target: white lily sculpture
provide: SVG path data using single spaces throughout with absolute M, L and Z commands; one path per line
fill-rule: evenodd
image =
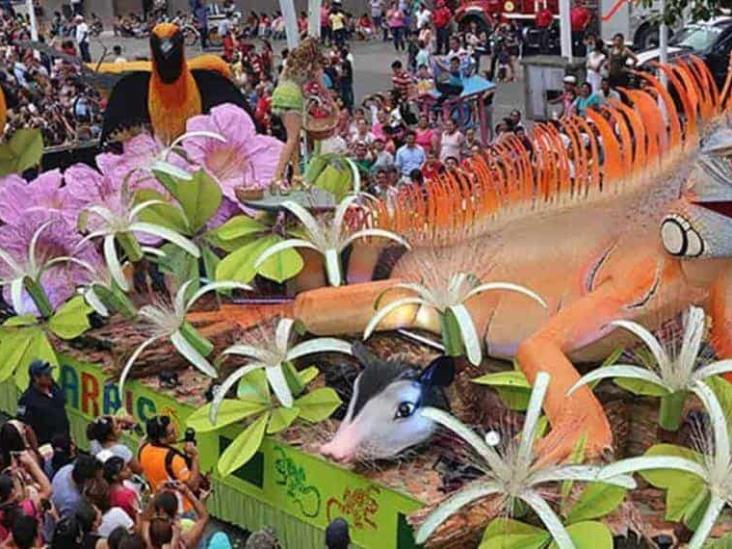
M 267 380 L 280 403 L 285 407 L 292 407 L 294 399 L 284 371 L 286 364 L 309 354 L 323 352 L 340 352 L 346 354 L 352 354 L 351 343 L 339 339 L 326 337 L 307 340 L 291 347 L 290 343 L 295 320 L 284 318 L 279 320 L 273 337 L 259 345 L 239 344 L 231 346 L 223 351 L 222 355 L 236 355 L 249 358 L 252 362 L 236 370 L 224 381 L 216 392 L 210 411 L 210 421 L 215 423 L 220 406 L 229 390 L 243 377 L 252 371 L 261 368 L 265 370 Z
M 454 432 L 472 447 L 482 462 L 479 466 L 486 474 L 467 486 L 441 504 L 426 517 L 416 534 L 416 544 L 423 544 L 445 520 L 465 506 L 485 497 L 497 497 L 505 509 L 511 512 L 517 499 L 523 502 L 536 513 L 560 549 L 571 549 L 575 547 L 561 520 L 543 496 L 539 486 L 551 482 L 575 481 L 586 482 L 597 481 L 602 468 L 588 465 L 564 465 L 543 467 L 537 464 L 533 449 L 538 427 L 538 422 L 551 375 L 540 371 L 534 383 L 520 439 L 509 442 L 505 450 L 501 452 L 490 446 L 477 434 L 449 413 L 433 408 L 425 408 L 421 413 L 428 418 Z M 603 476 L 602 482 L 632 489 L 637 485 L 631 476 L 620 474 Z
M 89 274 L 88 281 L 78 287 L 78 291 L 83 295 L 86 302 L 100 316 L 107 317 L 111 315 L 110 307 L 131 320 L 137 313 L 135 306 L 125 293 L 123 289 L 119 287 L 112 276 L 110 269 L 107 265 L 94 265 L 74 257 L 68 257 L 67 260 L 85 269 Z M 142 246 L 141 248 L 144 253 L 161 257 L 166 257 L 163 251 L 152 247 Z
M 569 395 L 581 386 L 603 379 L 612 378 L 624 378 L 638 380 L 655 386 L 661 399 L 661 408 L 659 412 L 659 423 L 665 429 L 674 431 L 680 426 L 684 402 L 688 394 L 698 382 L 707 378 L 732 371 L 732 360 L 724 360 L 713 362 L 697 368 L 702 341 L 706 331 L 706 315 L 700 307 L 690 306 L 684 318 L 684 332 L 680 350 L 669 352 L 664 348 L 664 344 L 640 324 L 630 321 L 615 321 L 610 325 L 629 331 L 640 339 L 646 346 L 653 356 L 655 371 L 644 367 L 624 364 L 618 364 L 597 369 L 585 375 L 569 390 Z
M 50 316 L 53 312 L 53 308 L 41 284 L 41 279 L 45 271 L 54 265 L 70 261 L 70 258 L 61 256 L 45 260 L 38 255 L 38 241 L 42 234 L 52 225 L 54 221 L 48 221 L 40 226 L 34 232 L 28 245 L 26 257 L 16 260 L 11 253 L 0 248 L 0 260 L 8 266 L 10 272 L 8 276 L 0 281 L 0 286 L 9 285 L 11 290 L 11 304 L 19 315 L 23 309 L 23 290 L 28 292 L 42 316 Z
M 200 258 L 200 250 L 195 243 L 175 231 L 157 224 L 149 223 L 139 220 L 140 215 L 146 208 L 165 203 L 159 200 L 151 200 L 132 206 L 130 200 L 123 200 L 127 205 L 124 212 L 118 213 L 107 207 L 98 205 L 90 207 L 85 211 L 99 219 L 97 223 L 101 228 L 93 231 L 84 238 L 84 242 L 103 236 L 103 248 L 104 256 L 113 279 L 125 291 L 129 291 L 129 285 L 123 273 L 121 262 L 116 249 L 115 242 L 119 243 L 129 261 L 133 263 L 140 261 L 151 249 L 142 247 L 136 238 L 135 233 L 146 234 L 172 243 L 181 248 L 196 258 Z M 130 194 L 123 190 L 123 196 Z
M 241 283 L 224 281 L 206 284 L 196 291 L 190 298 L 186 298 L 190 285 L 195 281 L 189 280 L 178 289 L 172 303 L 162 302 L 141 307 L 137 316 L 152 326 L 152 335 L 138 346 L 129 358 L 122 371 L 119 382 L 119 394 L 123 394 L 124 384 L 134 363 L 147 348 L 155 342 L 163 338 L 168 338 L 178 352 L 200 371 L 213 378 L 218 377 L 218 372 L 206 358 L 213 349 L 213 345 L 199 333 L 191 324 L 186 321 L 186 315 L 197 300 L 207 293 L 213 291 L 238 289 L 251 290 L 250 286 Z
M 227 141 L 225 137 L 214 132 L 202 131 L 192 131 L 184 134 L 175 139 L 171 144 L 163 149 L 155 158 L 149 168 L 151 172 L 161 172 L 185 181 L 190 181 L 193 177 L 191 173 L 173 164 L 169 160 L 169 156 L 174 153 L 178 154 L 182 158 L 187 161 L 187 157 L 184 150 L 180 146 L 182 142 L 189 138 L 200 137 L 210 138 L 224 143 Z
M 318 221 L 304 206 L 292 201 L 284 202 L 283 207 L 296 216 L 305 228 L 307 235 L 307 239 L 296 238 L 283 241 L 272 246 L 262 253 L 254 264 L 256 269 L 267 259 L 284 250 L 292 248 L 310 248 L 320 253 L 324 257 L 327 276 L 330 286 L 341 286 L 343 277 L 341 270 L 340 255 L 344 249 L 356 240 L 364 238 L 384 238 L 392 240 L 408 248 L 408 243 L 400 236 L 390 231 L 374 228 L 364 229 L 351 233 L 344 226 L 345 214 L 359 195 L 352 195 L 343 199 L 336 208 L 333 218 L 329 221 Z
M 700 549 L 704 544 L 725 505 L 732 505 L 732 457 L 728 424 L 723 410 L 714 392 L 704 382 L 698 381 L 690 388 L 701 401 L 709 414 L 709 420 L 714 440 L 702 440 L 700 445 L 707 450 L 702 453 L 703 463 L 676 456 L 646 456 L 624 459 L 603 468 L 600 474 L 600 480 L 614 477 L 619 474 L 625 474 L 651 470 L 670 469 L 693 474 L 700 478 L 710 490 L 710 500 L 701 521 L 688 545 L 688 549 Z
M 395 289 L 404 289 L 415 293 L 414 297 L 405 297 L 389 303 L 377 311 L 370 320 L 364 331 L 363 339 L 367 339 L 385 318 L 400 307 L 416 305 L 436 309 L 440 315 L 441 331 L 446 354 L 450 356 L 459 356 L 464 346 L 468 360 L 476 366 L 482 361 L 482 346 L 471 316 L 465 304 L 469 299 L 483 292 L 500 290 L 517 292 L 533 299 L 545 308 L 547 304 L 538 294 L 527 288 L 520 285 L 506 282 L 491 282 L 481 284 L 476 277 L 463 273 L 457 273 L 448 278 L 440 277 L 428 277 L 434 281 L 430 286 L 411 282 L 397 283 L 386 292 Z

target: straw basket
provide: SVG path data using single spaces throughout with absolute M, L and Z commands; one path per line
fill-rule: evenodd
M 337 110 L 332 102 L 329 98 L 324 100 L 321 96 L 310 96 L 307 99 L 303 126 L 307 133 L 309 138 L 313 140 L 323 140 L 332 136 L 337 128 L 338 122 Z M 321 111 L 327 112 L 327 116 L 313 116 L 312 111 L 317 108 Z

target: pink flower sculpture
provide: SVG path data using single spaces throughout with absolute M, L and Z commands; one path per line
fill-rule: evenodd
M 117 177 L 113 174 L 104 174 L 84 164 L 76 164 L 66 169 L 65 178 L 68 191 L 78 208 L 77 212 L 94 205 L 103 205 L 118 213 L 123 213 L 124 207 L 121 190 L 124 177 Z
M 35 214 L 23 216 L 14 224 L 0 226 L 0 248 L 7 252 L 21 265 L 28 265 L 30 261 L 29 255 L 31 239 L 37 230 L 48 221 L 52 224 L 40 233 L 36 246 L 35 261 L 39 266 L 57 257 L 73 257 L 87 262 L 92 265 L 102 265 L 102 260 L 92 245 L 87 242 L 82 243 L 82 238 L 60 214 L 52 212 L 39 212 Z M 54 309 L 74 295 L 77 286 L 89 281 L 89 271 L 73 263 L 60 263 L 50 266 L 43 274 L 40 281 Z M 36 307 L 29 295 L 24 291 L 22 311 L 15 311 L 19 314 L 37 314 Z M 12 273 L 7 264 L 0 262 L 0 278 L 13 277 Z M 10 285 L 3 287 L 3 295 L 6 301 L 10 303 Z
M 217 133 L 225 138 L 226 142 L 204 137 L 191 137 L 183 141 L 183 147 L 191 161 L 202 167 L 218 181 L 224 195 L 239 205 L 235 192 L 235 187 L 262 188 L 268 186 L 274 174 L 283 143 L 272 137 L 257 134 L 252 120 L 244 110 L 231 104 L 225 104 L 213 108 L 209 114 L 196 116 L 187 121 L 187 132 L 202 131 Z
M 32 217 L 38 214 L 53 213 L 58 214 L 73 227 L 79 210 L 79 205 L 74 197 L 70 195 L 68 188 L 63 186 L 63 177 L 58 169 L 43 173 L 31 182 L 27 182 L 19 176 L 13 175 L 0 179 L 0 220 L 5 223 L 13 225 L 23 222 L 28 215 Z
M 145 187 L 159 187 L 150 171 L 150 167 L 163 150 L 163 146 L 149 134 L 140 134 L 124 142 L 122 154 L 103 153 L 96 157 L 97 166 L 102 173 L 121 181 L 130 176 L 130 183 L 132 188 Z

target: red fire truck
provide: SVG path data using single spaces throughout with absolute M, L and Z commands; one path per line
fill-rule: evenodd
M 559 12 L 558 0 L 463 0 L 456 9 L 454 18 L 461 29 L 466 28 L 475 21 L 481 29 L 487 27 L 489 19 L 495 21 L 510 19 L 516 20 L 520 26 L 533 24 L 536 13 L 546 6 L 557 17 Z
M 640 51 L 658 44 L 658 18 L 660 11 L 660 0 L 652 0 L 648 5 L 636 0 L 584 0 L 583 4 L 597 15 L 592 30 L 599 33 L 607 43 L 614 34 L 619 32 L 624 34 L 628 43 L 632 44 L 635 49 Z M 460 29 L 465 29 L 474 21 L 481 28 L 487 25 L 488 20 L 514 19 L 521 27 L 533 25 L 536 13 L 546 5 L 557 18 L 559 11 L 558 0 L 459 0 L 454 17 Z

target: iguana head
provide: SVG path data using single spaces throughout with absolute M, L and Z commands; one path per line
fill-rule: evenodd
M 669 254 L 685 259 L 704 258 L 732 257 L 732 128 L 725 126 L 716 130 L 704 140 L 697 160 L 691 170 L 683 191 L 681 200 L 675 203 L 671 210 L 661 221 L 661 236 L 664 247 Z

